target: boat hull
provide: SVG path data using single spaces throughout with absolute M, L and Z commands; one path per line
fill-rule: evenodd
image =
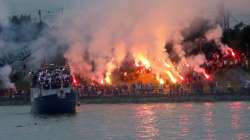
M 76 111 L 77 97 L 75 93 L 66 93 L 63 98 L 59 96 L 57 95 L 59 94 L 54 94 L 50 95 L 37 97 L 33 99 L 32 103 L 32 107 L 31 111 L 34 113 L 45 114 L 50 114 L 67 113 L 75 113 Z

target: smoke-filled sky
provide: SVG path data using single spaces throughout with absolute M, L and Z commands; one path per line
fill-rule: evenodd
M 229 9 L 235 12 L 245 12 L 250 2 L 243 0 L 234 0 L 226 1 L 212 0 L 208 1 L 192 0 L 187 1 L 179 0 L 174 1 L 166 0 L 95 0 L 87 0 L 83 1 L 77 1 L 72 14 L 62 26 L 65 31 L 65 35 L 71 45 L 65 56 L 69 61 L 73 69 L 74 70 L 85 75 L 89 74 L 93 77 L 100 77 L 103 73 L 111 71 L 122 63 L 128 53 L 137 60 L 141 60 L 145 57 L 150 61 L 153 71 L 160 73 L 164 71 L 164 64 L 162 61 L 170 62 L 169 54 L 164 53 L 165 49 L 164 47 L 167 42 L 172 42 L 174 45 L 173 49 L 180 59 L 179 65 L 182 72 L 184 63 L 188 63 L 197 71 L 202 72 L 200 65 L 206 61 L 204 55 L 202 54 L 194 56 L 186 57 L 186 53 L 183 49 L 183 38 L 182 31 L 186 28 L 192 27 L 192 21 L 201 17 L 209 20 L 212 24 L 216 24 L 216 19 L 220 16 L 223 5 Z M 219 36 L 212 36 L 213 40 Z M 216 32 L 220 30 L 220 28 L 216 28 Z M 93 68 L 92 62 L 95 64 Z M 214 26 L 210 28 L 213 30 Z

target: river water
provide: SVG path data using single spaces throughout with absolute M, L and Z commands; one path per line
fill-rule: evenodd
M 211 140 L 215 139 L 220 140 L 245 140 L 250 139 L 250 103 L 246 102 L 219 102 L 215 103 L 173 103 L 151 104 L 111 104 L 89 105 L 82 105 L 78 109 L 78 113 L 74 115 L 63 115 L 49 116 L 45 115 L 39 116 L 30 114 L 30 106 L 4 106 L 0 107 L 0 140 L 159 140 L 202 140 L 200 139 Z

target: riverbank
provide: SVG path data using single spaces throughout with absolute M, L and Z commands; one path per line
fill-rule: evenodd
M 191 95 L 147 95 L 119 96 L 112 96 L 102 97 L 104 96 L 96 97 L 83 97 L 79 99 L 80 103 L 83 104 L 107 104 L 128 103 L 170 103 L 191 102 L 210 102 L 231 101 L 250 101 L 250 94 L 200 94 L 196 94 Z M 31 100 L 27 97 L 13 98 L 7 98 L 1 97 L 0 100 L 0 106 L 17 105 L 29 105 Z
M 170 103 L 189 102 L 210 102 L 229 101 L 250 101 L 250 95 L 200 95 L 180 96 L 173 96 L 159 95 L 155 95 L 153 96 L 128 96 L 108 97 L 91 97 L 81 98 L 80 100 L 81 104 L 107 104 L 126 103 Z
M 0 106 L 4 106 L 15 105 L 29 105 L 30 103 L 30 98 L 28 97 L 17 97 L 13 98 L 5 97 L 0 97 Z

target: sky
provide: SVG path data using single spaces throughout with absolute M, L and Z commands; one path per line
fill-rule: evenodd
M 97 2 L 101 5 L 106 2 L 103 0 L 96 0 L 93 2 L 93 0 L 0 0 L 5 7 L 7 9 L 9 14 L 24 13 L 36 12 L 38 8 L 39 9 L 50 10 L 54 10 L 63 8 L 65 11 L 74 9 L 76 7 L 85 7 L 82 5 L 88 5 L 95 2 Z M 223 0 L 225 4 L 226 5 L 233 16 L 240 20 L 245 20 L 250 23 L 250 0 L 240 0 L 239 4 L 236 0 Z M 213 12 L 213 9 L 206 9 L 206 12 Z M 212 1 L 221 1 L 219 0 L 209 0 Z M 237 2 L 232 2 L 232 1 L 236 1 Z
M 2 0 L 11 12 L 12 11 L 18 11 L 27 10 L 31 10 L 39 8 L 59 8 L 66 7 L 66 5 L 68 5 L 69 0 Z

